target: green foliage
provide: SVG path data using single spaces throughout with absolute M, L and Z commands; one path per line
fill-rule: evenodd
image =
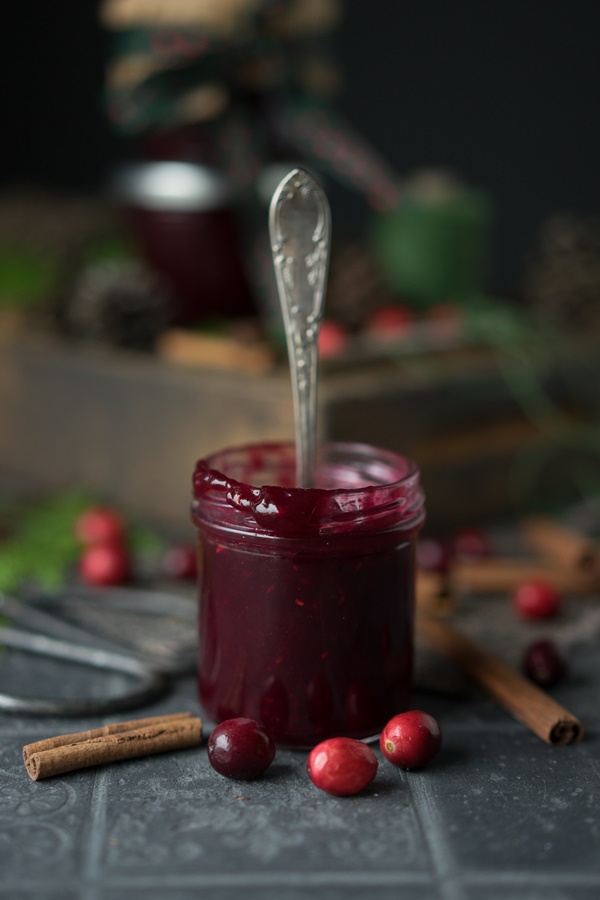
M 58 268 L 56 261 L 40 251 L 23 247 L 2 247 L 0 251 L 0 307 L 7 307 L 25 309 L 37 306 L 50 296 L 57 282 Z
M 44 589 L 52 592 L 58 590 L 64 583 L 70 569 L 77 560 L 79 549 L 74 533 L 74 524 L 77 517 L 93 500 L 88 493 L 72 492 L 35 504 L 12 508 L 6 503 L 4 508 L 3 521 L 10 530 L 10 536 L 0 543 L 0 590 L 11 594 L 27 583 L 34 583 Z
M 150 559 L 162 555 L 168 543 L 155 531 L 150 528 L 134 523 L 128 528 L 127 537 L 127 543 L 134 556 Z
M 466 307 L 466 334 L 475 341 L 488 346 L 494 358 L 498 374 L 526 417 L 536 429 L 534 435 L 524 443 L 514 457 L 509 475 L 512 492 L 516 502 L 524 508 L 557 514 L 576 502 L 600 497 L 600 434 L 595 412 L 586 412 L 584 403 L 577 402 L 586 381 L 595 379 L 596 373 L 582 347 L 581 336 L 559 331 L 509 304 L 487 297 L 474 297 Z M 549 389 L 547 376 L 557 368 L 561 369 L 565 387 L 569 382 L 570 408 L 559 402 Z
M 99 504 L 98 498 L 85 491 L 72 491 L 36 503 L 16 504 L 0 496 L 0 531 L 7 535 L 3 540 L 0 536 L 0 592 L 13 593 L 30 584 L 52 593 L 58 591 L 64 586 L 80 555 L 81 547 L 75 535 L 75 524 L 78 517 L 85 509 Z M 152 529 L 136 522 L 127 524 L 126 540 L 134 559 L 151 561 L 162 556 L 167 544 L 164 538 Z
M 126 232 L 114 232 L 91 241 L 86 248 L 82 261 L 82 265 L 93 264 L 103 262 L 120 262 L 130 260 L 137 257 L 137 249 L 133 240 Z
M 506 302 L 484 295 L 472 295 L 461 304 L 464 317 L 465 336 L 475 342 L 485 343 L 496 347 L 509 348 L 527 341 L 528 346 L 539 334 L 539 326 L 526 312 Z

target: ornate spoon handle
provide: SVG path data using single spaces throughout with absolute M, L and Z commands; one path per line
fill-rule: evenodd
M 323 308 L 329 260 L 331 224 L 329 203 L 320 185 L 309 173 L 301 169 L 294 169 L 281 181 L 272 198 L 269 217 L 269 227 L 275 272 L 285 327 L 293 395 L 296 441 L 296 478 L 298 487 L 309 487 L 314 484 L 316 461 L 317 431 L 317 405 L 318 335 Z

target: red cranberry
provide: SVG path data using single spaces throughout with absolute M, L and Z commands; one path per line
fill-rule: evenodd
M 437 722 L 432 716 L 419 710 L 412 710 L 397 715 L 389 721 L 381 733 L 380 740 L 380 746 L 383 756 L 397 766 L 408 769 L 421 768 L 437 755 L 441 747 L 442 739 L 441 732 Z
M 326 319 L 321 322 L 318 341 L 318 349 L 319 357 L 323 359 L 336 357 L 346 350 L 349 342 L 349 335 L 347 329 L 340 323 Z
M 473 527 L 460 529 L 454 536 L 453 543 L 453 551 L 456 556 L 462 558 L 481 558 L 491 555 L 491 545 L 488 537 L 483 530 Z
M 225 720 L 213 730 L 207 742 L 208 759 L 212 767 L 221 775 L 236 779 L 250 780 L 263 774 L 271 764 L 276 754 L 275 744 L 259 723 L 252 719 L 241 717 Z
M 87 545 L 110 544 L 116 544 L 122 542 L 125 532 L 125 526 L 121 515 L 114 509 L 99 506 L 86 509 L 77 518 L 75 524 L 75 537 L 83 544 Z
M 373 311 L 369 316 L 365 325 L 365 330 L 371 335 L 382 340 L 394 340 L 405 336 L 413 326 L 415 316 L 412 310 L 405 306 L 399 304 L 383 306 Z
M 101 544 L 88 547 L 84 550 L 79 562 L 79 575 L 86 584 L 94 586 L 116 586 L 124 583 L 129 579 L 131 565 L 128 551 L 122 544 Z
M 311 780 L 316 787 L 335 796 L 346 796 L 356 794 L 365 788 L 374 780 L 378 767 L 378 761 L 372 749 L 367 745 L 353 738 L 339 737 L 325 740 L 316 746 L 310 751 L 307 762 L 307 771 Z
M 541 640 L 531 644 L 526 649 L 523 661 L 523 668 L 527 676 L 534 682 L 540 686 L 547 687 L 557 684 L 564 676 L 566 672 L 566 663 L 557 647 L 550 640 Z
M 431 537 L 427 538 L 419 538 L 417 545 L 417 560 L 419 568 L 426 571 L 430 571 L 442 573 L 446 573 L 450 566 L 452 555 L 451 550 L 447 542 L 434 538 Z
M 168 578 L 184 581 L 193 581 L 197 576 L 198 571 L 197 558 L 197 550 L 194 544 L 176 544 L 169 547 L 164 554 L 162 561 L 162 567 L 165 574 Z
M 553 617 L 558 613 L 561 603 L 561 597 L 558 591 L 551 585 L 542 581 L 531 581 L 520 584 L 512 594 L 512 603 L 515 610 L 521 617 L 529 619 L 544 619 Z

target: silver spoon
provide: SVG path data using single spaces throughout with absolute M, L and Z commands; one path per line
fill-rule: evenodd
M 317 385 L 318 353 L 317 344 L 323 308 L 329 261 L 331 225 L 330 207 L 324 191 L 312 175 L 302 169 L 293 169 L 282 180 L 275 191 L 270 205 L 269 228 L 276 279 L 286 333 L 293 396 L 296 446 L 296 486 L 307 488 L 315 484 L 317 436 Z

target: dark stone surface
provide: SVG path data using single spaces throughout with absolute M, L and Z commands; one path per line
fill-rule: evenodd
M 376 780 L 364 794 L 351 798 L 333 798 L 314 789 L 305 773 L 306 753 L 281 749 L 265 778 L 251 782 L 225 780 L 210 768 L 204 747 L 77 772 L 35 783 L 29 780 L 21 759 L 21 746 L 42 737 L 98 726 L 99 721 L 0 715 L 0 896 L 18 900 L 203 900 L 305 900 L 309 897 L 325 900 L 413 900 L 505 900 L 590 900 L 600 895 L 600 818 L 597 799 L 600 788 L 600 725 L 597 700 L 600 677 L 600 657 L 594 640 L 571 644 L 571 676 L 553 694 L 583 719 L 588 733 L 582 743 L 568 747 L 548 747 L 477 690 L 449 682 L 445 691 L 418 690 L 414 702 L 438 717 L 445 737 L 442 753 L 421 772 L 403 772 L 382 761 Z M 161 703 L 111 720 L 189 709 L 197 711 L 194 678 L 186 678 Z M 464 607 L 462 625 L 466 630 L 483 632 L 490 626 L 493 604 L 483 617 Z M 565 631 L 594 610 L 582 604 L 552 628 Z M 513 626 L 512 654 L 539 630 Z M 511 619 L 494 628 L 500 654 Z M 52 691 L 52 665 L 45 663 L 45 691 Z M 17 689 L 18 667 L 12 666 L 11 689 Z M 56 665 L 56 690 L 66 674 Z

